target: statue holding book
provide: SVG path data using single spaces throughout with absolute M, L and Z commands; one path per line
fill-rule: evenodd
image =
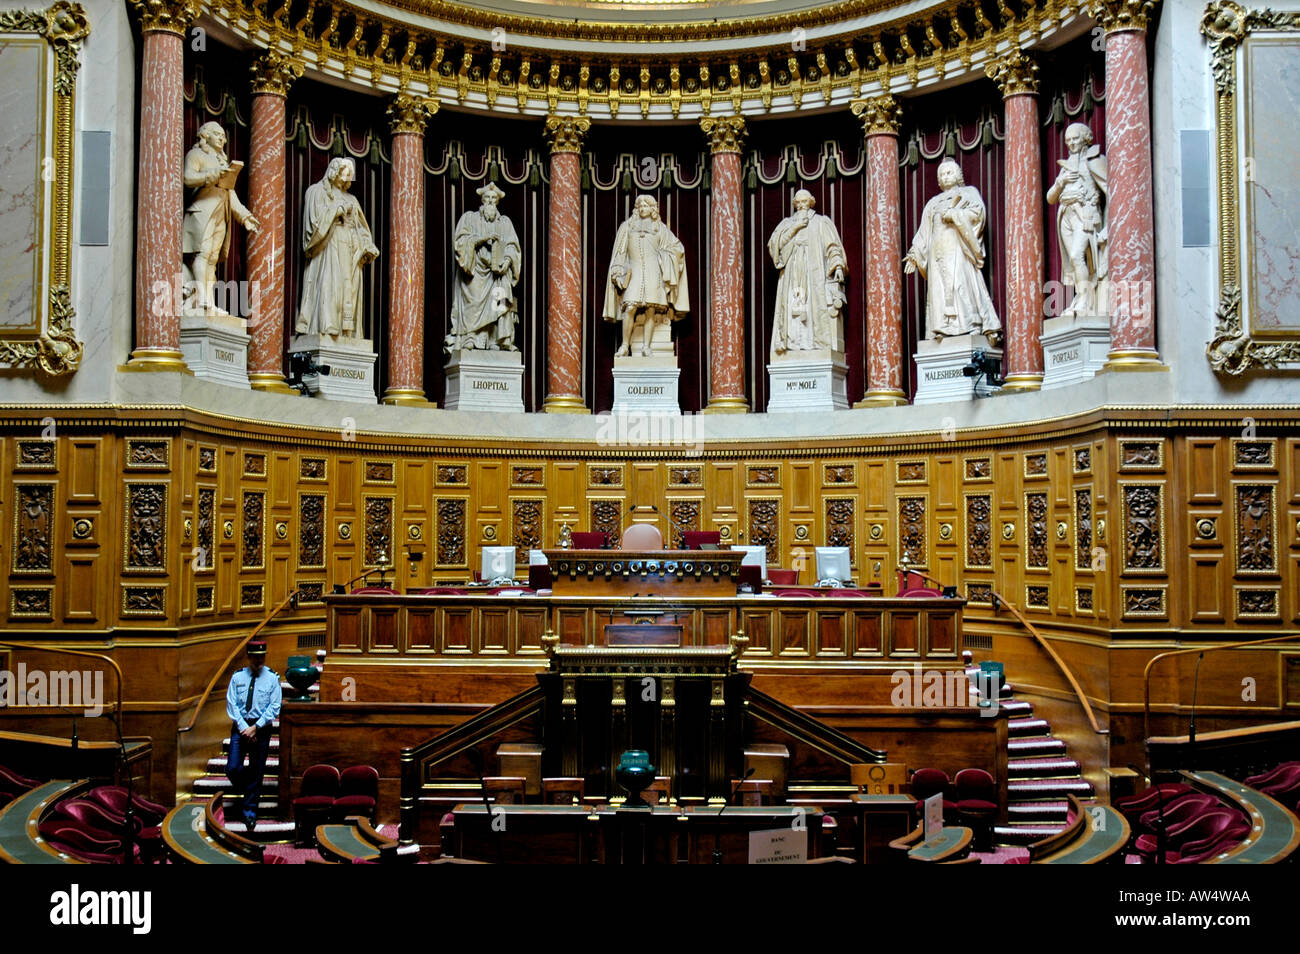
M 207 122 L 198 129 L 198 141 L 185 156 L 182 181 L 188 191 L 182 231 L 184 307 L 186 311 L 207 314 L 224 313 L 214 305 L 212 293 L 218 265 L 228 259 L 233 219 L 253 234 L 261 228 L 256 218 L 240 201 L 233 190 L 244 163 L 230 161 L 225 151 L 227 138 L 223 128 L 217 122 Z

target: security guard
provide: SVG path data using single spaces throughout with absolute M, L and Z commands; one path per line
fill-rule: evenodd
M 233 674 L 227 695 L 227 712 L 233 723 L 226 772 L 234 791 L 242 800 L 242 809 L 248 832 L 254 831 L 257 821 L 257 809 L 274 723 L 280 712 L 282 695 L 279 675 L 265 666 L 267 650 L 265 641 L 253 640 L 247 646 L 248 666 Z

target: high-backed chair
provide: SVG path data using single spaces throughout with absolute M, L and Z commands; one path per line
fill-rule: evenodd
M 370 765 L 349 767 L 340 774 L 339 792 L 332 807 L 332 815 L 335 823 L 341 823 L 351 816 L 363 816 L 373 824 L 376 816 L 379 776 L 377 770 Z
M 317 825 L 328 821 L 338 790 L 341 774 L 333 765 L 317 764 L 309 767 L 304 774 L 299 796 L 292 801 L 292 808 L 295 825 L 295 841 L 300 846 L 311 845 Z
M 645 523 L 637 523 L 627 528 L 623 535 L 621 543 L 621 549 L 628 550 L 663 550 L 663 539 L 662 534 L 656 525 Z
M 943 794 L 943 813 L 946 823 L 956 818 L 956 803 L 948 799 L 949 779 L 946 773 L 940 769 L 922 768 L 914 772 L 911 781 L 911 793 L 918 803 L 923 802 L 928 798 L 936 794 Z
M 798 570 L 772 567 L 767 569 L 768 578 L 773 585 L 798 585 Z
M 580 777 L 553 777 L 541 779 L 542 800 L 544 804 L 554 804 L 567 805 L 582 801 L 584 793 L 584 779 Z
M 957 811 L 960 821 L 972 830 L 975 851 L 992 851 L 992 829 L 998 813 L 996 782 L 991 774 L 979 768 L 968 768 L 959 772 L 954 779 L 957 790 Z
M 483 788 L 489 799 L 497 804 L 523 804 L 525 800 L 526 779 L 522 777 L 502 777 L 487 777 L 483 779 Z
M 571 535 L 571 541 L 574 549 L 601 549 L 606 547 L 608 543 L 608 535 L 602 531 L 573 531 Z
M 699 550 L 703 544 L 720 545 L 721 537 L 720 531 L 705 531 L 689 530 L 683 532 L 683 546 L 689 550 Z

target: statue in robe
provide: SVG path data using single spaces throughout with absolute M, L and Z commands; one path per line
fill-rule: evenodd
M 607 321 L 622 322 L 622 340 L 616 356 L 630 356 L 633 332 L 638 325 L 643 326 L 642 355 L 650 356 L 655 323 L 676 321 L 689 310 L 689 297 L 683 245 L 662 222 L 655 199 L 647 194 L 636 198 L 633 214 L 622 224 L 617 232 L 609 269 L 602 316 Z
M 842 312 L 846 299 L 843 287 L 847 270 L 847 257 L 837 229 L 829 217 L 814 212 L 815 199 L 808 191 L 800 189 L 793 198 L 794 212 L 779 223 L 769 238 L 768 248 L 776 268 L 780 271 L 770 355 L 773 360 L 788 352 L 819 350 L 843 351 Z
M 1001 328 L 981 271 L 984 263 L 983 233 L 987 211 L 977 189 L 965 185 L 960 167 L 954 160 L 944 159 L 937 171 L 941 192 L 926 203 L 918 229 L 904 260 L 906 273 L 919 272 L 927 281 L 926 318 L 926 338 L 938 339 L 980 332 L 996 342 Z
M 1069 153 L 1068 158 L 1057 160 L 1061 170 L 1045 197 L 1049 204 L 1058 204 L 1057 220 L 1062 266 L 1062 283 L 1074 287 L 1074 296 L 1069 306 L 1063 310 L 1062 317 L 1104 315 L 1108 313 L 1105 284 L 1108 273 L 1107 260 L 1108 229 L 1102 204 L 1108 199 L 1108 180 L 1106 158 L 1093 143 L 1093 137 L 1088 125 L 1073 122 L 1065 131 L 1065 140 Z
M 182 228 L 182 253 L 187 260 L 183 265 L 185 292 L 184 306 L 187 311 L 212 314 L 225 313 L 212 302 L 217 266 L 227 259 L 230 247 L 232 219 L 254 234 L 261 228 L 258 221 L 236 196 L 233 186 L 244 163 L 230 163 L 225 151 L 227 138 L 223 128 L 217 122 L 206 122 L 198 129 L 198 142 L 186 154 L 183 169 L 183 181 L 188 193 Z
M 451 333 L 446 336 L 443 347 L 449 352 L 473 349 L 518 351 L 514 339 L 518 314 L 513 289 L 520 276 L 522 259 L 520 243 L 510 219 L 499 212 L 498 203 L 504 193 L 493 183 L 476 190 L 482 202 L 480 210 L 463 213 L 456 226 L 453 239 L 454 256 L 459 270 L 450 317 Z
M 357 339 L 362 337 L 363 290 L 362 269 L 376 259 L 379 253 L 361 206 L 349 189 L 355 177 L 355 167 L 351 158 L 332 158 L 323 179 L 308 187 L 304 198 L 303 232 L 304 249 L 308 262 L 304 273 L 301 300 L 295 326 L 297 334 L 314 334 Z

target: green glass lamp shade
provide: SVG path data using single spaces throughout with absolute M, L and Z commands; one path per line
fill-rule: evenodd
M 648 753 L 643 750 L 626 750 L 620 757 L 615 772 L 616 782 L 629 793 L 624 807 L 644 807 L 645 803 L 641 797 L 641 792 L 654 782 L 656 768 L 650 761 Z

